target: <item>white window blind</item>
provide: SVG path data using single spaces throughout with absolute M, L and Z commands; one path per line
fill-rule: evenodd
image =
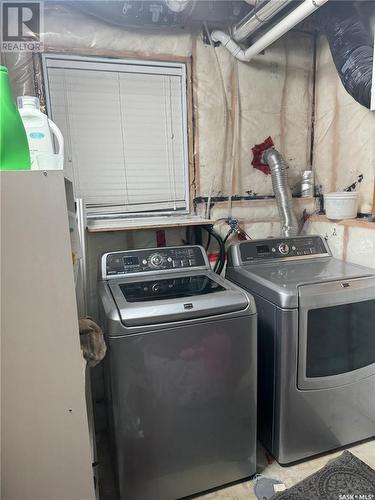
M 84 198 L 89 214 L 105 214 L 188 211 L 188 170 L 185 68 L 183 64 L 168 64 L 97 59 L 70 58 L 46 55 L 44 59 L 44 65 L 48 111 L 63 133 L 65 140 L 65 174 L 72 179 L 76 197 Z

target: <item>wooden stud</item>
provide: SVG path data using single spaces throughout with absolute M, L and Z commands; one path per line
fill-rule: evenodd
M 73 55 L 85 57 L 87 56 L 94 57 L 105 57 L 121 59 L 132 59 L 149 60 L 163 62 L 172 62 L 187 63 L 191 62 L 191 56 L 178 56 L 171 54 L 147 53 L 140 51 L 113 50 L 93 48 L 66 48 L 49 46 L 45 49 L 44 53 Z
M 188 153 L 189 175 L 189 180 L 188 178 L 189 186 L 190 210 L 191 212 L 193 208 L 193 201 L 196 196 L 196 166 L 194 154 L 194 124 L 193 91 L 192 70 L 192 63 L 188 62 L 190 63 L 185 63 L 186 67 L 186 75 L 187 79 L 186 83 L 187 87 L 187 121 L 188 143 Z
M 195 196 L 200 192 L 200 166 L 199 143 L 199 108 L 198 95 L 197 64 L 197 37 L 194 36 L 192 46 L 192 104 L 193 128 L 193 150 L 192 152 L 194 160 L 194 172 L 195 176 L 194 180 L 195 186 Z
M 349 226 L 344 226 L 343 243 L 343 260 L 345 261 L 347 260 L 347 256 L 349 240 Z
M 375 230 L 375 223 L 364 220 L 358 219 L 335 220 L 331 220 L 326 217 L 327 216 L 321 215 L 315 215 L 310 218 L 311 221 L 320 222 L 330 223 L 335 224 L 351 227 L 359 227 L 367 229 Z

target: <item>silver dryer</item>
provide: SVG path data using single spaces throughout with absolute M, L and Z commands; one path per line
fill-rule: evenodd
M 229 251 L 226 277 L 254 295 L 258 316 L 258 431 L 260 440 L 280 463 L 285 464 L 375 436 L 375 270 L 333 258 L 324 240 L 318 236 L 297 237 L 247 241 L 232 246 Z

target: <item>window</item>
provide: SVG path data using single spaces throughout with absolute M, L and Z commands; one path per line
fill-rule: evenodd
M 133 214 L 187 213 L 189 209 L 186 92 L 186 69 L 184 64 L 47 55 L 43 59 L 48 113 L 61 130 L 65 139 L 65 175 L 73 181 L 75 196 L 85 199 L 88 215 Z

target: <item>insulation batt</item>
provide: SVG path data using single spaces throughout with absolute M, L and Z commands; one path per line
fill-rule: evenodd
M 321 9 L 317 16 L 318 22 L 318 26 L 326 36 L 329 43 L 333 59 L 340 78 L 347 92 L 358 102 L 365 107 L 370 108 L 371 95 L 373 56 L 373 35 L 365 24 L 355 8 L 351 2 L 329 2 L 326 7 Z

